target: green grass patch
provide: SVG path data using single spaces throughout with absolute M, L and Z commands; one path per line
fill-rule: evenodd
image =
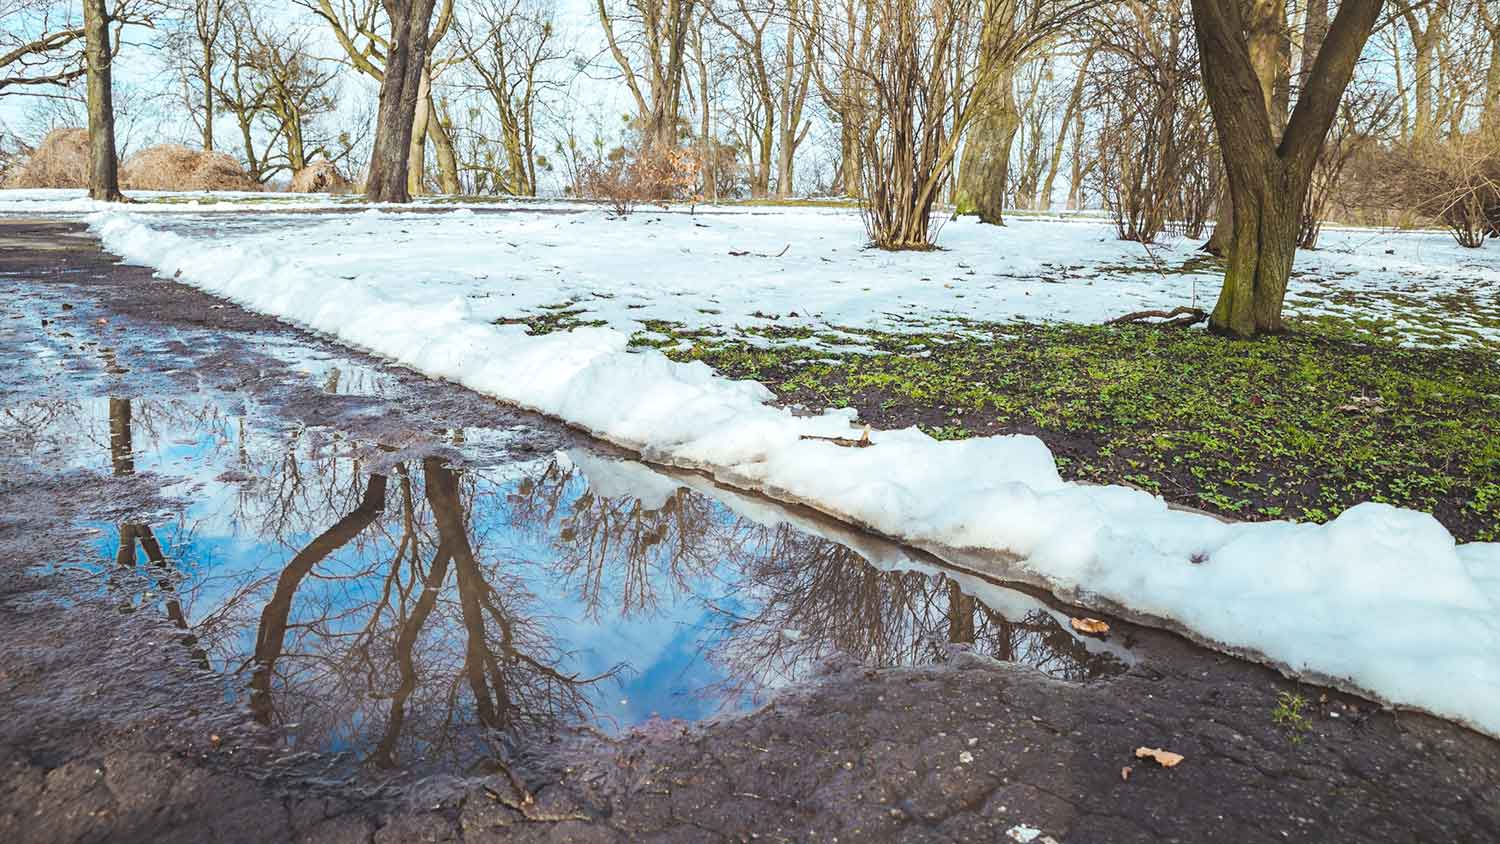
M 782 402 L 818 408 L 854 407 L 866 422 L 885 428 L 917 425 L 941 439 L 1011 433 L 1037 434 L 1051 447 L 1066 478 L 1136 485 L 1177 502 L 1248 520 L 1283 518 L 1325 522 L 1359 501 L 1379 501 L 1431 512 L 1462 540 L 1500 540 L 1500 370 L 1495 345 L 1479 339 L 1462 349 L 1407 348 L 1361 322 L 1323 317 L 1297 321 L 1289 335 L 1250 341 L 1227 340 L 1199 330 L 964 322 L 899 333 L 838 328 L 844 339 L 856 337 L 867 346 L 865 353 L 809 346 L 834 334 L 803 329 L 755 329 L 753 344 L 742 334 L 682 330 L 680 325 L 656 324 L 636 339 L 681 360 L 702 360 L 729 377 L 757 379 L 777 392 Z

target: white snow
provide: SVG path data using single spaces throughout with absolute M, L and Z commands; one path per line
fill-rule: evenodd
M 1173 623 L 1235 651 L 1254 653 L 1312 678 L 1334 680 L 1399 705 L 1425 709 L 1500 736 L 1500 552 L 1494 544 L 1459 546 L 1432 516 L 1368 502 L 1323 525 L 1269 522 L 1232 525 L 1174 509 L 1141 490 L 1064 483 L 1042 441 L 1021 435 L 939 442 L 915 429 L 873 432 L 874 448 L 852 449 L 801 437 L 850 435 L 849 413 L 801 417 L 765 404 L 771 393 L 757 383 L 728 381 L 701 364 L 676 364 L 658 353 L 627 351 L 628 332 L 643 318 L 675 319 L 695 326 L 747 324 L 754 312 L 816 316 L 816 324 L 899 326 L 906 319 L 1033 317 L 1093 321 L 1138 307 L 1186 304 L 1195 279 L 1099 269 L 1141 252 L 1092 222 L 1021 222 L 1002 230 L 956 221 L 943 232 L 947 252 L 897 255 L 862 250 L 857 216 L 838 211 L 700 216 L 638 214 L 626 220 L 605 220 L 602 214 L 414 214 L 377 212 L 309 220 L 297 230 L 189 236 L 162 230 L 166 220 L 115 211 L 92 218 L 107 247 L 129 261 L 479 391 L 560 418 L 663 464 L 704 469 L 728 484 L 795 501 L 918 546 L 974 549 L 1020 560 L 1016 572 L 1084 601 L 1112 602 Z M 1379 267 L 1421 266 L 1426 274 L 1495 285 L 1497 261 L 1489 254 L 1457 254 L 1432 233 L 1388 237 L 1361 248 L 1369 232 L 1328 234 L 1352 251 L 1316 253 L 1302 260 L 1359 270 L 1361 276 L 1328 284 L 1375 285 Z M 493 319 L 569 299 L 608 325 L 537 336 Z M 1181 260 L 1192 246 L 1179 241 L 1157 251 Z M 1199 302 L 1212 302 L 1214 282 L 1197 278 Z

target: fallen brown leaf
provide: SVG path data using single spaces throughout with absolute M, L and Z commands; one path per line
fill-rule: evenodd
M 1070 618 L 1070 623 L 1074 630 L 1087 635 L 1103 636 L 1108 634 L 1110 628 L 1108 624 L 1104 621 L 1092 618 Z
M 1122 780 L 1128 781 L 1133 769 L 1129 765 L 1121 768 L 1121 776 Z
M 1183 761 L 1185 757 L 1179 754 L 1157 748 L 1150 748 L 1142 746 L 1136 749 L 1135 754 L 1137 758 L 1152 758 L 1163 767 L 1169 768 L 1174 767 Z

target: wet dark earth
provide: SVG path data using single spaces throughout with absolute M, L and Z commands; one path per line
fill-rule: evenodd
M 77 223 L 0 220 L 0 841 L 129 841 L 1476 841 L 1500 841 L 1500 743 L 1431 717 L 1393 712 L 1023 588 L 1012 588 L 818 518 L 642 464 L 553 423 L 371 359 L 134 268 L 115 265 Z M 1069 620 L 1090 615 L 1111 622 L 1104 640 L 1076 633 Z M 1134 755 L 1143 745 L 1184 755 L 1173 769 Z

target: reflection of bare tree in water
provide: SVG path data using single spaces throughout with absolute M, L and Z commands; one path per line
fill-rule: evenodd
M 576 587 L 592 619 L 597 620 L 602 611 L 617 612 L 623 617 L 654 609 L 659 590 L 683 589 L 690 578 L 711 574 L 722 560 L 723 545 L 718 505 L 708 498 L 680 487 L 657 507 L 647 508 L 640 499 L 629 496 L 603 497 L 584 485 L 585 480 L 577 470 L 553 461 L 538 477 L 523 479 L 508 497 L 508 522 L 548 541 L 556 556 L 549 564 L 561 577 Z M 617 583 L 618 595 L 608 594 Z
M 975 651 L 1001 660 L 1022 662 L 1066 679 L 1083 679 L 1112 671 L 1120 664 L 1112 655 L 1092 653 L 1043 609 L 1031 609 L 1016 621 L 963 593 L 956 581 L 937 575 L 876 569 L 849 548 L 784 525 L 761 529 L 761 542 L 744 544 L 745 557 L 738 561 L 744 574 L 739 595 L 745 613 L 727 613 L 717 660 L 727 668 L 729 690 L 738 694 L 781 683 L 838 652 L 879 667 L 922 664 L 945 658 L 945 644 L 967 644 Z
M 273 595 L 262 611 L 257 634 L 254 657 L 255 668 L 251 682 L 252 693 L 251 708 L 258 721 L 269 724 L 272 712 L 271 697 L 271 677 L 283 650 L 294 597 L 305 579 L 317 564 L 347 543 L 372 523 L 384 508 L 387 477 L 379 474 L 370 476 L 360 505 L 303 547 L 281 571 Z
M 164 598 L 164 609 L 171 622 L 182 631 L 189 631 L 189 625 L 176 591 L 175 574 L 150 526 L 144 523 L 126 522 L 118 524 L 117 567 L 132 571 L 136 570 L 136 549 L 137 543 L 157 572 L 157 584 Z M 130 399 L 109 397 L 109 438 L 112 475 L 119 477 L 131 476 L 135 473 L 132 424 L 132 403 Z M 198 646 L 198 638 L 192 632 L 185 632 L 181 640 L 200 664 L 207 666 L 206 652 Z M 122 611 L 133 611 L 133 605 L 128 598 L 122 605 Z
M 1119 663 L 1110 656 L 1093 654 L 1043 609 L 1031 608 L 1013 620 L 963 593 L 956 582 L 938 575 L 877 569 L 845 546 L 784 524 L 768 527 L 739 516 L 706 496 L 681 488 L 651 509 L 632 496 L 598 496 L 571 467 L 553 463 L 538 476 L 521 481 L 507 498 L 509 520 L 548 542 L 556 556 L 550 566 L 578 588 L 593 617 L 616 611 L 623 617 L 656 607 L 658 592 L 691 593 L 696 577 L 711 575 L 732 585 L 729 596 L 699 596 L 723 623 L 706 642 L 710 658 L 726 670 L 725 686 L 732 695 L 782 683 L 837 652 L 876 666 L 916 665 L 946 658 L 946 644 L 963 644 L 998 659 L 1027 663 L 1058 677 L 1080 679 L 1112 671 Z M 621 583 L 619 595 L 610 595 L 605 584 Z
M 253 712 L 263 723 L 298 721 L 305 739 L 322 744 L 370 745 L 369 760 L 380 766 L 395 766 L 409 755 L 457 745 L 467 723 L 505 736 L 583 718 L 588 705 L 585 688 L 601 677 L 580 677 L 556 669 L 562 656 L 529 605 L 532 598 L 521 579 L 504 564 L 489 561 L 477 550 L 470 515 L 476 495 L 464 476 L 435 457 L 424 459 L 419 482 L 403 463 L 392 467 L 399 506 L 384 509 L 389 477 L 375 474 L 364 487 L 359 505 L 297 552 L 279 575 L 274 592 L 259 616 L 251 682 Z M 369 540 L 363 549 L 354 540 L 363 534 Z M 319 476 L 309 472 L 302 475 L 311 483 Z

